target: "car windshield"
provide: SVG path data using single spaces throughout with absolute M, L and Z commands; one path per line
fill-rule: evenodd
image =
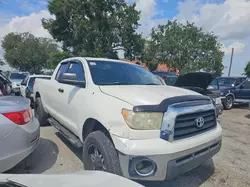
M 96 61 L 90 60 L 92 61 L 88 61 L 88 63 L 92 77 L 94 84 L 99 85 L 162 85 L 160 81 L 155 77 L 155 75 L 138 65 L 131 64 L 111 61 Z
M 27 75 L 29 73 L 11 73 L 10 78 L 11 79 L 24 79 Z
M 29 81 L 28 86 L 33 86 L 35 81 L 35 79 L 38 79 L 36 78 L 41 79 L 48 79 L 49 81 L 50 77 L 31 77 Z
M 235 83 L 236 79 L 232 78 L 221 78 L 217 80 L 219 81 L 218 82 L 219 86 L 226 86 L 231 85 Z

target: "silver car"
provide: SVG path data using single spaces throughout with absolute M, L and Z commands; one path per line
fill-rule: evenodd
M 4 96 L 0 98 L 0 158 L 0 173 L 10 169 L 13 167 L 33 152 L 37 146 L 40 136 L 40 132 L 39 123 L 35 117 L 34 119 L 32 112 L 30 108 L 30 101 L 26 98 L 14 96 Z

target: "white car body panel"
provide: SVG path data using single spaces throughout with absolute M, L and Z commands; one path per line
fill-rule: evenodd
M 18 174 L 20 175 L 4 174 L 0 175 L 0 183 L 9 182 L 14 182 L 25 186 L 32 187 L 46 187 L 44 186 L 51 187 L 61 186 L 74 187 L 98 187 L 102 186 L 115 187 L 119 186 L 120 187 L 143 187 L 143 186 L 133 181 L 127 179 L 120 176 L 105 172 L 97 171 L 82 171 L 77 173 L 69 174 L 62 174 L 58 175 L 52 174 L 48 175 L 38 174 Z

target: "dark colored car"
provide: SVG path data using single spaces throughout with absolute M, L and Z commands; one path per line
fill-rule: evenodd
M 174 84 L 178 77 L 175 73 L 163 71 L 153 71 L 152 73 L 160 77 L 164 80 L 167 85 L 174 85 Z
M 245 77 L 220 77 L 216 79 L 209 85 L 208 89 L 213 90 L 218 90 L 220 93 L 221 98 L 224 108 L 228 110 L 232 108 L 234 103 L 247 103 L 250 99 L 250 94 L 248 86 L 247 78 Z
M 4 72 L 3 74 L 1 70 L 0 73 L 0 96 L 2 96 L 11 95 L 13 92 L 12 87 L 12 83 L 4 74 Z
M 240 84 L 236 86 L 222 89 L 220 89 L 220 94 L 224 108 L 228 110 L 232 108 L 234 103 L 248 103 L 250 100 L 250 79 L 248 79 L 246 80 Z
M 220 96 L 220 92 L 217 90 L 215 90 L 211 91 L 207 89 L 210 84 L 215 78 L 213 75 L 214 74 L 203 72 L 191 72 L 193 73 L 189 73 L 182 75 L 179 76 L 174 85 L 175 86 L 191 90 L 210 97 L 216 107 L 217 115 L 220 115 L 223 111 L 223 107 Z

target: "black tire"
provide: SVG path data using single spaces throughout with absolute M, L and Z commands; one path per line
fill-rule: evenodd
M 229 97 L 228 95 L 223 103 L 224 108 L 225 110 L 229 110 L 233 107 L 233 103 L 234 101 L 233 96 L 229 95 Z
M 103 132 L 99 131 L 97 131 L 90 133 L 86 138 L 86 140 L 83 147 L 83 157 L 84 169 L 87 170 L 100 170 L 104 171 L 118 175 L 122 175 L 119 159 L 117 152 L 112 142 L 111 141 Z M 93 146 L 95 147 L 102 156 L 103 160 L 102 161 L 102 165 L 103 163 L 104 167 L 97 167 L 93 166 L 95 165 L 91 158 L 91 154 L 90 153 Z
M 48 120 L 48 115 L 45 111 L 42 104 L 41 98 L 36 98 L 35 107 L 34 106 L 35 112 L 35 116 L 38 120 L 41 126 L 49 124 L 48 123 L 47 118 Z

